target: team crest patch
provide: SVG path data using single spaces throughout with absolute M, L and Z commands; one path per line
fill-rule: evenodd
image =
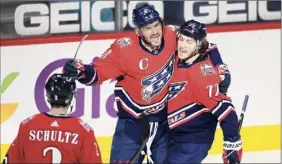
M 173 53 L 170 58 L 162 68 L 153 74 L 143 78 L 141 82 L 142 86 L 144 86 L 141 92 L 142 100 L 149 102 L 151 101 L 152 97 L 160 93 L 161 91 L 167 83 L 171 78 L 174 70 L 174 66 L 175 56 Z
M 126 47 L 132 44 L 132 42 L 133 42 L 131 38 L 124 38 L 117 40 L 117 45 L 118 43 L 121 48 Z
M 185 86 L 188 82 L 186 81 L 182 82 L 171 83 L 169 87 L 169 91 L 168 100 L 170 100 L 176 97 L 180 92 L 184 90 Z
M 207 64 L 204 64 L 200 66 L 201 71 L 204 76 L 209 75 L 216 74 L 216 73 L 212 66 Z

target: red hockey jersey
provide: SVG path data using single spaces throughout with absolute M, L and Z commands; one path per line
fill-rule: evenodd
M 93 132 L 92 128 L 86 123 L 79 119 L 75 117 L 65 116 L 57 116 L 51 115 L 47 113 L 41 113 L 28 118 L 21 123 L 19 129 L 17 137 L 11 145 L 8 151 L 4 160 L 4 163 L 102 163 L 100 151 Z
M 214 135 L 218 121 L 222 121 L 232 110 L 236 114 L 230 98 L 219 92 L 219 84 L 221 80 L 216 67 L 214 67 L 210 59 L 198 58 L 195 64 L 189 65 L 183 63 L 176 57 L 175 71 L 169 88 L 168 117 L 168 123 L 172 132 L 172 136 L 179 140 L 196 143 L 210 143 L 213 141 Z M 238 121 L 237 118 L 229 120 L 234 124 Z M 185 132 L 190 135 L 185 136 Z
M 86 84 L 91 85 L 100 84 L 104 81 L 113 78 L 123 79 L 117 82 L 115 89 L 115 98 L 118 103 L 119 111 L 118 115 L 121 117 L 127 117 L 129 113 L 131 117 L 139 118 L 140 112 L 144 111 L 148 114 L 154 115 L 163 109 L 167 106 L 167 100 L 168 82 L 171 78 L 173 73 L 173 66 L 175 61 L 175 57 L 174 53 L 176 48 L 176 32 L 175 28 L 166 26 L 164 30 L 162 43 L 159 49 L 149 53 L 148 50 L 142 46 L 140 38 L 135 34 L 128 37 L 117 39 L 103 55 L 103 56 L 96 61 L 92 63 L 95 71 L 94 76 L 88 76 L 89 79 L 83 80 Z M 164 114 L 162 118 L 163 121 L 166 117 Z

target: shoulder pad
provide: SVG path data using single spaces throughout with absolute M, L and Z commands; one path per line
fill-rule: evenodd
M 34 118 L 40 114 L 36 114 L 34 115 L 33 115 L 29 117 L 22 121 L 22 124 L 26 124 L 27 123 Z
M 125 37 L 125 38 L 116 39 L 116 41 L 115 41 L 117 45 L 121 48 L 127 47 L 131 45 L 133 43 L 133 39 L 129 37 Z
M 93 129 L 92 128 L 88 123 L 87 123 L 81 119 L 79 119 L 79 122 L 86 131 L 88 132 Z
M 166 25 L 167 28 L 172 31 L 175 31 L 179 29 L 179 26 L 173 25 Z

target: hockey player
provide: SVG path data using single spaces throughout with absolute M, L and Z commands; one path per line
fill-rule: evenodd
M 69 107 L 76 92 L 76 85 L 74 81 L 67 77 L 61 74 L 53 74 L 48 80 L 45 86 L 47 97 L 47 99 L 51 106 L 51 110 L 47 113 L 41 113 L 32 116 L 23 121 L 20 125 L 17 137 L 11 145 L 4 159 L 3 163 L 98 163 L 102 163 L 100 151 L 94 135 L 93 129 L 79 118 L 68 116 L 67 112 Z
M 220 72 L 225 70 L 216 68 L 211 60 L 211 55 L 205 55 L 202 47 L 206 37 L 206 30 L 205 25 L 193 20 L 189 20 L 180 27 L 180 33 L 178 39 L 178 45 L 177 54 L 174 72 L 169 89 L 168 116 L 168 122 L 170 130 L 169 143 L 169 149 L 166 163 L 201 163 L 208 153 L 212 145 L 217 125 L 219 122 L 222 129 L 224 138 L 223 151 L 223 159 L 224 163 L 240 163 L 242 155 L 242 142 L 240 137 L 238 120 L 234 106 L 232 104 L 231 99 L 220 91 L 220 83 L 225 83 L 224 79 L 219 78 Z M 224 84 L 221 90 L 226 91 L 226 87 Z
M 147 114 L 150 122 L 151 131 L 149 141 L 147 144 L 146 152 L 149 162 L 162 163 L 166 155 L 167 147 L 167 137 L 168 127 L 166 119 L 167 117 L 167 103 L 168 81 L 171 79 L 175 57 L 174 53 L 176 48 L 176 30 L 170 27 L 165 26 L 157 11 L 153 9 L 150 5 L 145 4 L 133 10 L 133 21 L 136 26 L 136 35 L 135 32 L 127 37 L 116 39 L 109 49 L 103 54 L 101 58 L 90 64 L 84 64 L 78 60 L 75 61 L 71 60 L 66 63 L 64 67 L 64 73 L 70 76 L 79 77 L 79 82 L 88 86 L 99 85 L 109 79 L 116 78 L 118 81 L 115 86 L 114 92 L 118 110 L 118 119 L 112 143 L 111 152 L 110 163 L 128 163 L 141 145 L 141 125 L 138 120 L 142 112 Z M 142 163 L 144 157 L 140 155 L 135 162 Z
M 117 39 L 103 55 L 101 58 L 90 64 L 84 64 L 78 60 L 71 60 L 66 63 L 64 67 L 64 73 L 70 76 L 78 77 L 79 82 L 88 86 L 99 85 L 109 79 L 116 78 L 118 81 L 115 86 L 115 98 L 117 103 L 118 113 L 118 119 L 113 139 L 111 151 L 110 163 L 128 163 L 141 145 L 141 125 L 139 121 L 141 113 L 147 114 L 150 124 L 150 136 L 146 146 L 146 152 L 149 163 L 163 163 L 167 152 L 167 138 L 168 134 L 167 115 L 167 98 L 169 81 L 174 71 L 175 54 L 176 46 L 176 29 L 171 26 L 165 26 L 157 11 L 150 5 L 145 4 L 133 10 L 133 21 L 136 27 L 136 32 L 128 37 Z M 144 156 L 137 157 L 136 163 L 142 163 Z

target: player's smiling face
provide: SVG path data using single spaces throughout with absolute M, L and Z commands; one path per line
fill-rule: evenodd
M 143 36 L 143 37 L 146 41 L 146 42 L 150 44 L 150 46 L 155 47 L 159 47 L 161 43 L 162 35 L 162 25 L 160 21 L 157 21 L 153 23 L 141 28 L 141 32 Z
M 186 59 L 195 53 L 197 46 L 196 40 L 190 37 L 188 37 L 184 35 L 180 34 L 179 38 L 178 39 L 178 57 L 181 59 Z

